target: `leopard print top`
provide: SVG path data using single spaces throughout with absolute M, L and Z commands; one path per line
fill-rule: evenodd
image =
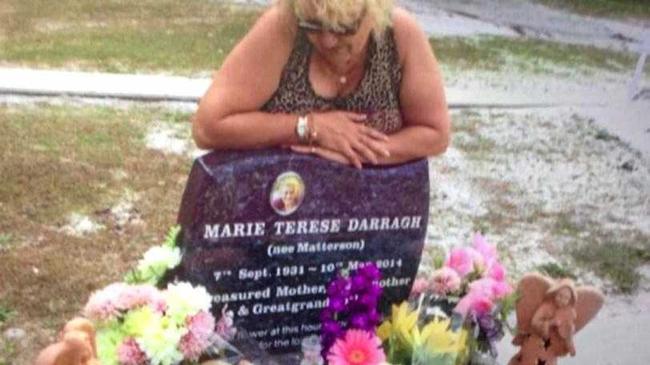
M 312 111 L 343 110 L 368 114 L 367 125 L 387 134 L 394 133 L 402 127 L 402 117 L 400 111 L 399 93 L 402 74 L 392 30 L 388 29 L 384 34 L 384 38 L 378 42 L 371 35 L 366 64 L 365 73 L 356 89 L 350 94 L 339 97 L 327 98 L 320 96 L 313 90 L 309 77 L 309 66 L 312 47 L 304 32 L 298 31 L 295 45 L 282 73 L 279 86 L 272 96 L 262 107 L 262 111 L 276 113 L 287 113 L 304 114 Z

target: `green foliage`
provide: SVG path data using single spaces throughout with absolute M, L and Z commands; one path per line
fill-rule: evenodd
M 7 321 L 14 315 L 14 311 L 6 305 L 2 303 L 0 303 L 0 325 L 4 324 Z
M 428 351 L 426 351 L 422 348 L 416 349 L 413 353 L 412 361 L 407 365 L 453 365 L 457 364 L 457 356 L 449 354 L 433 354 Z
M 177 265 L 180 260 L 180 250 L 176 247 L 180 237 L 181 229 L 180 224 L 170 228 L 165 237 L 163 244 L 159 246 L 152 247 L 138 263 L 136 268 L 129 271 L 125 276 L 124 281 L 129 284 L 144 284 L 157 285 L 164 276 L 168 270 L 172 269 Z
M 609 17 L 629 17 L 642 19 L 646 19 L 650 18 L 650 7 L 647 0 L 536 0 L 539 2 L 549 6 L 571 10 L 582 14 Z
M 0 249 L 4 248 L 2 247 L 7 247 L 12 241 L 13 235 L 9 233 L 2 233 L 4 234 L 0 234 Z
M 578 278 L 576 276 L 569 268 L 561 266 L 553 261 L 548 263 L 544 264 L 538 266 L 537 270 L 541 273 L 553 278 L 569 278 L 574 280 Z
M 562 44 L 550 41 L 525 38 L 513 38 L 493 36 L 482 36 L 470 38 L 454 36 L 450 37 L 432 37 L 430 42 L 441 64 L 446 67 L 455 67 L 461 69 L 475 69 L 491 71 L 522 71 L 542 74 L 557 73 L 566 73 L 568 69 L 586 74 L 592 73 L 594 69 L 627 72 L 634 67 L 637 59 L 636 55 L 627 53 L 601 49 L 590 46 Z M 565 68 L 565 70 L 557 70 L 557 66 Z
M 171 227 L 168 232 L 165 238 L 163 245 L 168 247 L 173 248 L 178 246 L 178 240 L 180 239 L 181 227 L 180 225 L 176 225 L 172 227 Z
M 504 327 L 512 334 L 514 333 L 514 329 L 507 320 L 512 312 L 513 313 L 516 308 L 516 304 L 519 297 L 518 293 L 516 291 L 501 300 L 500 304 L 499 313 L 498 312 L 499 321 L 504 324 Z
M 258 8 L 228 5 L 221 2 L 192 0 L 181 3 L 172 0 L 119 2 L 110 2 L 94 0 L 64 0 L 53 3 L 42 0 L 6 0 L 9 11 L 0 11 L 0 34 L 10 35 L 0 38 L 0 59 L 6 62 L 43 67 L 72 67 L 79 69 L 118 72 L 156 71 L 163 70 L 181 74 L 191 74 L 218 68 L 225 57 L 251 26 L 260 13 Z
M 641 276 L 637 269 L 641 265 L 650 263 L 650 242 L 641 242 L 634 246 L 614 243 L 612 242 L 597 244 L 584 244 L 572 250 L 571 253 L 577 262 L 591 268 L 598 274 L 609 279 L 624 293 L 631 293 L 637 289 L 641 280 Z

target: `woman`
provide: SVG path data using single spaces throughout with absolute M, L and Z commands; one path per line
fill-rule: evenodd
M 249 32 L 227 57 L 201 102 L 193 126 L 193 135 L 198 146 L 207 149 L 243 149 L 288 146 L 297 152 L 314 154 L 324 158 L 361 168 L 363 163 L 392 164 L 443 153 L 448 145 L 450 124 L 441 74 L 426 36 L 412 16 L 402 9 L 394 8 L 390 0 L 280 0 L 265 12 Z

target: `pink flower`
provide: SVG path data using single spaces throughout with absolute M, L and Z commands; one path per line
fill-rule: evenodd
M 351 329 L 346 332 L 343 338 L 337 339 L 327 355 L 327 360 L 329 365 L 378 365 L 385 362 L 385 355 L 381 347 L 381 342 L 378 337 L 371 333 L 366 331 Z
M 120 294 L 116 301 L 116 306 L 120 309 L 125 311 L 139 307 L 149 305 L 155 310 L 159 309 L 160 303 L 164 303 L 164 298 L 158 289 L 150 285 L 133 285 L 125 288 Z
M 148 360 L 146 355 L 140 348 L 137 342 L 133 338 L 129 338 L 121 344 L 118 348 L 118 360 L 121 365 L 143 365 L 147 364 Z
M 489 296 L 485 295 L 480 291 L 471 291 L 460 300 L 453 311 L 459 313 L 463 317 L 467 316 L 470 313 L 475 313 L 478 317 L 488 313 L 493 309 L 494 303 Z
M 493 286 L 493 294 L 496 300 L 497 299 L 502 299 L 507 296 L 511 294 L 513 292 L 513 288 L 507 282 L 503 281 L 497 281 Z
M 502 281 L 498 281 L 488 277 L 475 281 L 470 284 L 470 292 L 478 292 L 482 295 L 494 299 L 492 300 L 500 299 L 512 293 L 512 287 L 506 282 Z
M 455 248 L 451 250 L 451 251 L 446 261 L 444 266 L 452 269 L 456 271 L 460 277 L 464 277 L 468 274 L 474 269 L 473 254 L 468 248 Z
M 488 243 L 484 236 L 479 233 L 475 233 L 473 240 L 473 248 L 480 254 L 483 259 L 486 266 L 490 266 L 494 262 L 498 260 L 498 253 L 495 246 Z
M 119 315 L 120 311 L 116 303 L 121 294 L 127 287 L 127 285 L 122 283 L 114 283 L 101 290 L 94 292 L 89 299 L 83 311 L 85 316 L 92 320 L 98 321 L 111 319 Z
M 506 274 L 505 269 L 502 264 L 495 260 L 489 268 L 487 273 L 487 277 L 491 278 L 497 281 L 505 281 L 505 278 Z
M 214 336 L 215 321 L 213 316 L 209 312 L 201 311 L 193 316 L 188 317 L 186 321 L 188 329 L 188 333 L 184 335 L 181 339 L 179 347 L 185 358 L 194 361 L 198 360 L 201 354 L 212 344 Z
M 444 267 L 437 270 L 433 273 L 430 284 L 430 288 L 433 293 L 443 296 L 456 291 L 460 289 L 461 281 L 460 277 L 456 271 L 448 267 Z
M 166 307 L 164 298 L 158 289 L 150 285 L 129 285 L 122 283 L 115 283 L 109 285 L 103 289 L 92 294 L 84 309 L 84 313 L 88 318 L 98 321 L 106 320 L 115 318 L 132 309 L 143 306 L 148 305 L 158 312 L 163 312 Z
M 417 297 L 421 294 L 425 292 L 429 285 L 429 284 L 426 279 L 422 278 L 417 278 L 414 282 L 410 295 L 412 297 Z
M 236 327 L 234 327 L 234 315 L 232 311 L 227 311 L 227 305 L 221 310 L 222 316 L 219 320 L 216 325 L 216 332 L 222 339 L 226 341 L 230 341 L 235 335 L 237 331 Z

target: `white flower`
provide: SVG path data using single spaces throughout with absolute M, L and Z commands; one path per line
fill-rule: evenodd
M 165 246 L 153 246 L 145 253 L 143 259 L 140 260 L 138 264 L 138 270 L 145 270 L 149 267 L 164 267 L 167 269 L 172 269 L 181 263 L 181 254 L 180 249 L 176 247 L 172 248 Z
M 179 323 L 184 323 L 187 316 L 194 315 L 200 311 L 204 311 L 209 312 L 211 306 L 212 298 L 205 288 L 201 286 L 194 287 L 190 284 L 186 282 L 181 282 L 174 284 L 169 284 L 164 294 L 167 305 L 166 315 Z
M 136 340 L 141 349 L 145 352 L 151 365 L 173 365 L 178 364 L 183 360 L 183 356 L 178 347 L 181 339 L 187 332 L 187 328 L 177 326 L 168 317 L 154 317 L 144 329 L 143 335 Z
M 181 254 L 180 249 L 176 247 L 160 246 L 154 246 L 149 249 L 138 263 L 135 276 L 127 277 L 127 282 L 148 283 L 154 285 L 160 280 L 167 270 L 172 269 L 179 265 L 181 261 Z

